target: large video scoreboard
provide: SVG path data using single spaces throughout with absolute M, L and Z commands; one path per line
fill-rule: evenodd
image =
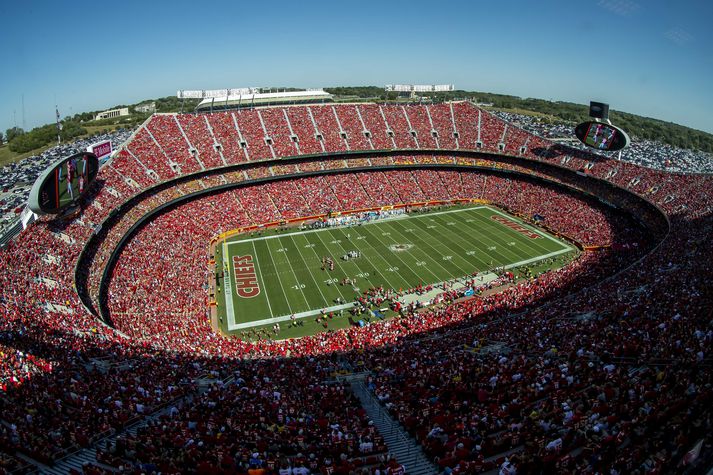
M 30 209 L 37 214 L 55 214 L 76 203 L 80 197 L 87 193 L 89 186 L 96 177 L 99 168 L 97 156 L 88 152 L 82 152 L 59 160 L 45 170 L 36 181 L 31 190 L 28 202 Z
M 578 125 L 575 129 L 575 135 L 587 146 L 601 150 L 611 151 L 620 150 L 629 145 L 629 137 L 623 130 L 611 124 L 595 121 L 588 121 Z
M 623 129 L 612 124 L 609 118 L 609 104 L 591 101 L 589 114 L 594 120 L 583 122 L 576 126 L 575 131 L 575 136 L 584 144 L 589 147 L 604 151 L 615 151 L 625 149 L 630 143 L 630 138 Z

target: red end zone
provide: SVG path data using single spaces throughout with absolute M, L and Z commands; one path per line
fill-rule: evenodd
M 518 223 L 507 218 L 499 215 L 492 215 L 491 218 L 492 219 L 532 239 L 542 238 L 540 235 L 524 227 Z
M 252 255 L 246 255 L 244 256 L 233 256 L 233 261 L 235 281 L 236 290 L 238 295 L 243 298 L 251 298 L 260 294 L 260 289 L 257 278 Z

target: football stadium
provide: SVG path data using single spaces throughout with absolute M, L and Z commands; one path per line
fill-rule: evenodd
M 657 139 L 643 138 L 639 123 L 593 99 L 573 121 L 557 116 L 560 102 L 522 100 L 517 107 L 500 107 L 498 95 L 479 96 L 449 84 L 378 85 L 363 93 L 359 87 L 180 89 L 168 99 L 89 114 L 78 122 L 86 133 L 70 137 L 73 120 L 56 118 L 44 148 L 16 158 L 34 171 L 4 186 L 2 200 L 22 189 L 23 203 L 11 205 L 12 222 L 0 233 L 0 474 L 249 474 L 253 475 L 520 474 L 709 474 L 713 468 L 713 238 L 713 160 L 702 140 L 695 151 L 662 142 L 673 123 L 656 122 Z M 15 151 L 38 130 L 8 134 L 9 150 Z M 1 172 L 7 180 L 19 174 L 11 164 Z M 597 6 L 618 15 L 609 1 Z

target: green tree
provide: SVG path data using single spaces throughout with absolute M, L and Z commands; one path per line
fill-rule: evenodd
M 4 136 L 2 132 L 0 132 L 0 144 L 1 146 L 4 142 Z
M 14 138 L 22 135 L 25 133 L 23 129 L 18 127 L 12 127 L 6 131 L 5 135 L 8 142 L 12 141 Z
M 29 132 L 14 136 L 11 140 L 8 141 L 10 150 L 17 153 L 23 153 L 40 148 L 55 141 L 57 136 L 56 124 L 48 124 L 33 129 Z M 62 123 L 63 128 L 60 134 L 62 141 L 67 141 L 81 135 L 86 134 L 86 130 L 79 123 L 69 120 L 64 120 Z

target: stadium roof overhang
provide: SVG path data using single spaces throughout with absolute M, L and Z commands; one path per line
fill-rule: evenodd
M 245 94 L 238 94 L 219 97 L 212 97 L 203 99 L 196 108 L 196 110 L 205 110 L 211 107 L 234 107 L 272 104 L 276 105 L 281 104 L 313 102 L 327 102 L 332 100 L 333 95 L 321 90 L 314 90 L 312 91 L 290 91 L 280 92 Z

